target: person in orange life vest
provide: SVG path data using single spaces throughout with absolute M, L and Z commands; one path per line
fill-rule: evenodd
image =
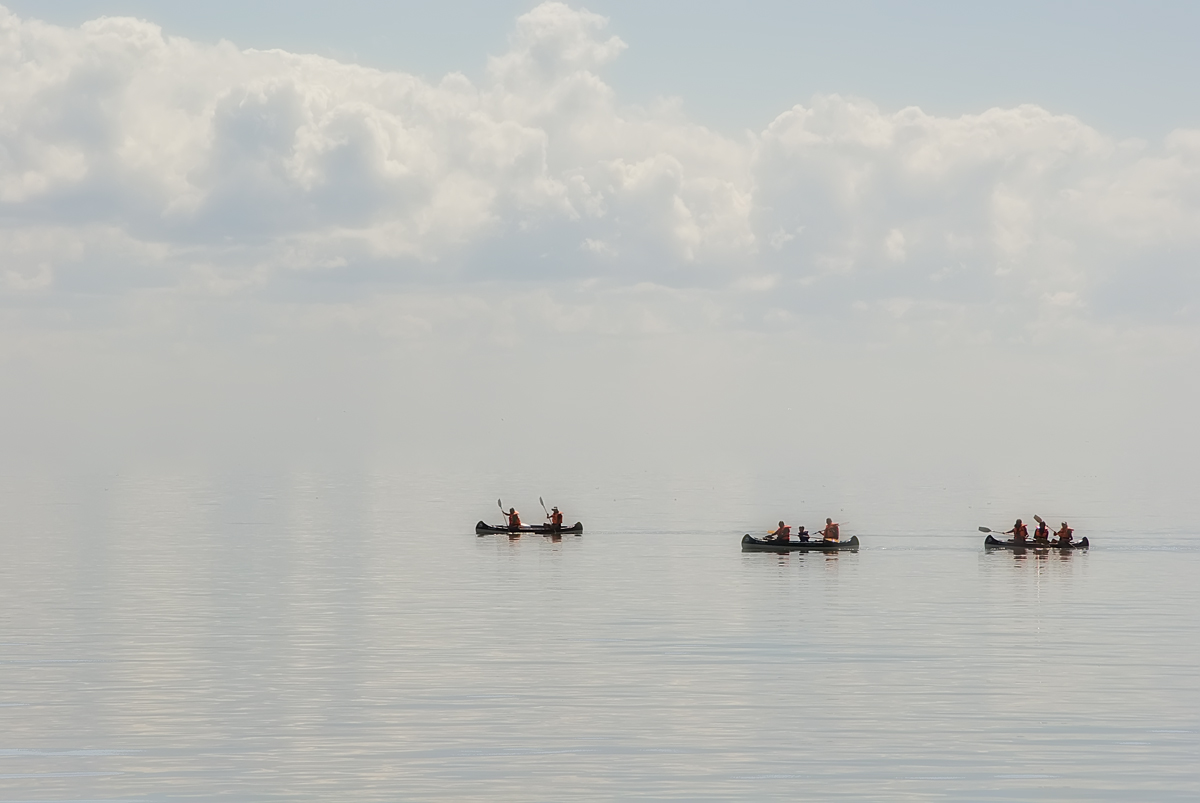
M 1017 519 L 1013 528 L 1003 534 L 1012 534 L 1014 543 L 1025 543 L 1028 534 L 1026 525 L 1023 524 L 1021 519 Z
M 549 516 L 551 526 L 557 529 L 562 527 L 563 519 L 563 515 L 556 506 L 551 509 Z
M 519 529 L 522 525 L 520 518 L 520 514 L 514 508 L 510 507 L 508 514 L 506 514 L 508 521 L 508 525 L 511 530 Z
M 778 529 L 768 535 L 768 540 L 785 541 L 790 541 L 791 531 L 791 527 L 786 525 L 784 521 L 780 520 L 779 523 Z
M 1071 543 L 1073 538 L 1073 529 L 1068 526 L 1067 522 L 1062 522 L 1060 530 L 1055 533 L 1056 536 L 1060 545 L 1066 545 Z
M 1047 525 L 1043 519 L 1038 525 L 1034 532 L 1033 537 L 1034 540 L 1040 542 L 1049 542 L 1050 533 Z
M 825 527 L 821 532 L 823 540 L 836 542 L 839 541 L 840 535 L 840 528 L 839 524 L 832 522 L 832 518 L 827 518 Z

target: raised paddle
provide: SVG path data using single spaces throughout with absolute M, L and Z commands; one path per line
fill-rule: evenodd
M 547 519 L 549 519 L 550 515 L 544 503 L 543 499 L 539 495 L 539 502 L 543 508 Z

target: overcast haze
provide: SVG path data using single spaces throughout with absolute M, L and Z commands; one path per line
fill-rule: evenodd
M 282 4 L 188 4 L 60 2 L 50 11 L 16 1 L 0 12 L 0 244 L 2 257 L 4 454 L 11 468 L 42 463 L 110 468 L 130 462 L 437 467 L 500 454 L 538 486 L 644 472 L 647 485 L 757 483 L 765 506 L 820 481 L 862 497 L 948 487 L 992 499 L 1019 492 L 1125 515 L 1194 512 L 1200 258 L 1200 120 L 1195 89 L 1197 14 L 1192 4 L 1014 4 L 999 12 L 946 12 L 950 5 L 853 4 L 841 12 L 761 3 L 744 17 L 716 4 L 684 16 L 683 4 L 450 4 L 447 11 L 356 3 L 281 17 Z M 579 458 L 547 467 L 547 451 Z

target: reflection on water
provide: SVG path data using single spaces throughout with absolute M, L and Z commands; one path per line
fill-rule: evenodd
M 974 534 L 860 534 L 859 552 L 741 552 L 739 531 L 676 520 L 658 531 L 644 521 L 599 520 L 581 537 L 473 535 L 475 487 L 433 489 L 402 477 L 173 479 L 155 476 L 117 478 L 110 483 L 24 487 L 5 496 L 4 562 L 0 566 L 0 798 L 11 800 L 336 799 L 340 800 L 799 799 L 1195 800 L 1200 793 L 1200 655 L 1195 585 L 1200 543 L 1186 535 L 1141 550 L 1097 533 L 1090 552 L 985 550 Z
M 821 550 L 797 550 L 785 551 L 759 550 L 743 553 L 749 556 L 756 556 L 760 559 L 764 559 L 768 556 L 772 556 L 778 559 L 781 564 L 786 564 L 794 560 L 798 562 L 813 561 L 820 563 L 835 563 L 842 554 L 850 555 L 857 554 L 858 549 L 850 550 L 829 551 Z
M 987 550 L 987 554 L 1008 555 L 1018 560 L 1032 559 L 1038 561 L 1043 561 L 1052 559 L 1071 560 L 1075 554 L 1076 550 L 1023 549 L 1017 548 L 998 550 Z M 1087 554 L 1083 550 L 1080 554 Z

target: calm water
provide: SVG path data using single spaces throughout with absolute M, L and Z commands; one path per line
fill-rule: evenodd
M 633 496 L 589 513 L 583 538 L 474 537 L 473 521 L 497 512 L 472 483 L 371 477 L 336 481 L 295 476 L 217 482 L 153 476 L 8 483 L 0 569 L 0 798 L 7 801 L 288 800 L 928 800 L 1195 800 L 1200 797 L 1200 538 L 1176 531 L 1160 538 L 1092 527 L 1092 551 L 1044 558 L 985 553 L 971 526 L 949 531 L 846 527 L 864 541 L 858 554 L 779 556 L 739 552 L 743 515 L 735 494 L 703 517 L 654 516 Z

